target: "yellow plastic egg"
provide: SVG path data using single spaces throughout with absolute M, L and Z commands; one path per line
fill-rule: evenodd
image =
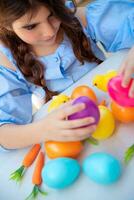
M 100 120 L 97 126 L 97 128 L 93 134 L 92 133 L 92 137 L 98 140 L 102 140 L 107 138 L 111 136 L 112 135 L 115 128 L 115 120 L 112 113 L 107 107 L 100 105 L 99 107 L 98 105 L 100 112 Z
M 50 112 L 55 109 L 59 107 L 61 105 L 65 103 L 71 99 L 66 95 L 62 94 L 59 95 L 56 96 L 55 95 L 49 105 L 48 110 L 48 112 Z

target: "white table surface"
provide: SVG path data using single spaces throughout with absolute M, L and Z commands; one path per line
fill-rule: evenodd
M 73 185 L 63 190 L 56 190 L 49 188 L 45 185 L 42 186 L 50 193 L 47 197 L 42 197 L 40 196 L 36 199 L 41 200 L 96 200 L 134 200 L 134 158 L 127 167 L 123 165 L 123 173 L 119 181 L 111 185 L 107 186 L 100 185 L 95 183 L 90 180 L 81 172 L 81 175 Z M 18 168 L 25 154 L 29 150 L 27 149 L 18 150 L 9 152 L 0 152 L 0 200 L 24 200 L 31 191 L 33 187 L 31 181 L 33 169 L 35 163 L 30 167 L 26 173 L 21 185 L 17 185 L 15 182 L 9 181 L 9 174 Z M 94 152 L 101 152 L 101 151 L 110 153 L 122 162 L 124 153 L 126 148 L 134 143 L 134 123 L 129 125 L 121 124 L 116 125 L 116 131 L 112 137 L 104 141 L 100 142 L 98 146 L 95 146 L 87 144 L 86 143 L 85 148 L 79 159 L 80 165 L 84 158 L 90 154 Z M 122 60 L 127 53 L 127 51 L 123 51 L 115 54 L 109 58 L 104 62 L 85 76 L 71 87 L 67 89 L 64 93 L 69 95 L 74 88 L 79 85 L 86 84 L 92 87 L 92 77 L 96 74 L 100 74 L 110 70 L 118 68 Z M 46 114 L 46 110 L 49 103 L 48 102 L 34 117 L 34 121 L 42 117 L 42 116 Z M 99 100 L 107 98 L 107 95 L 94 87 L 94 91 L 95 91 Z

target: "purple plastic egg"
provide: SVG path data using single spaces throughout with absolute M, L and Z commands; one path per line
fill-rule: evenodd
M 95 122 L 90 125 L 97 124 L 98 124 L 100 118 L 100 114 L 99 110 L 97 106 L 92 100 L 85 96 L 81 96 L 74 100 L 73 105 L 75 104 L 82 103 L 83 103 L 87 106 L 84 109 L 79 112 L 77 112 L 69 116 L 68 119 L 71 120 L 83 118 L 88 117 L 93 117 L 95 120 Z

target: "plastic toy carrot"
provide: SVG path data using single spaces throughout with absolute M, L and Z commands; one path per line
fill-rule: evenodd
M 26 199 L 26 200 L 35 199 L 39 193 L 40 193 L 45 196 L 46 194 L 47 196 L 47 192 L 42 191 L 40 188 L 41 182 L 42 184 L 42 179 L 41 175 L 42 169 L 44 165 L 44 154 L 43 152 L 39 152 L 41 153 L 39 154 L 37 162 L 35 168 L 32 179 L 32 182 L 34 185 L 33 189 L 31 193 Z
M 31 166 L 38 154 L 40 150 L 41 146 L 40 144 L 35 144 L 28 152 L 24 158 L 22 162 L 22 166 L 15 171 L 16 172 L 11 173 L 10 178 L 10 180 L 15 180 L 17 182 L 21 181 L 23 177 L 24 173 L 27 168 Z
M 134 156 L 134 144 L 132 145 L 127 149 L 125 153 L 124 160 L 125 164 L 129 164 L 128 163 Z

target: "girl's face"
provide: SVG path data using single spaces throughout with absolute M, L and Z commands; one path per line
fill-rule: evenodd
M 31 45 L 32 46 L 49 46 L 54 44 L 56 39 L 57 33 L 60 27 L 61 22 L 60 21 L 60 20 L 55 17 L 47 8 L 42 6 L 43 7 L 40 7 L 35 15 L 34 14 L 32 18 L 29 18 L 29 13 L 28 13 L 24 15 L 20 18 L 13 22 L 12 27 L 17 36 L 25 42 Z

